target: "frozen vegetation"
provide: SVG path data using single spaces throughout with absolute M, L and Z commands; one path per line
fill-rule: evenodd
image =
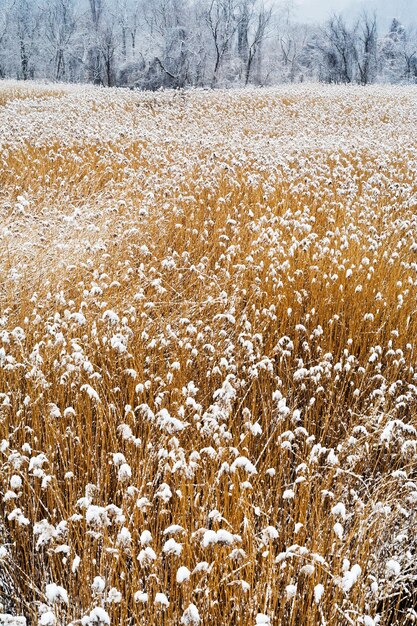
M 0 623 L 9 626 L 257 625 L 284 626 L 400 626 L 416 623 L 417 427 L 417 150 L 417 91 L 410 87 L 353 87 L 305 86 L 264 89 L 145 93 L 89 87 L 3 82 L 0 87 L 0 494 Z
M 156 90 L 161 87 L 223 87 L 316 81 L 331 83 L 417 83 L 417 67 L 416 0 L 254 0 L 47 0 L 0 0 L 0 78 L 65 81 Z

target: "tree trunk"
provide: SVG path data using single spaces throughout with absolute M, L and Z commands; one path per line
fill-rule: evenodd
M 28 58 L 25 43 L 22 37 L 20 40 L 20 48 L 21 68 L 22 72 L 23 80 L 28 80 L 29 76 L 28 65 Z

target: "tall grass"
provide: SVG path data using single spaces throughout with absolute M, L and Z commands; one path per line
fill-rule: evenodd
M 412 121 L 416 95 L 410 90 L 360 90 L 306 88 L 256 92 L 141 95 L 90 89 L 65 95 L 40 110 L 16 109 L 16 134 L 6 134 L 1 153 L 0 326 L 0 436 L 2 496 L 0 576 L 4 611 L 25 616 L 30 624 L 146 624 L 401 625 L 415 622 L 416 474 L 416 163 Z M 51 582 L 67 590 L 68 600 L 51 591 Z M 64 122 L 79 114 L 79 128 Z M 183 580 L 176 577 L 180 566 L 188 568 Z

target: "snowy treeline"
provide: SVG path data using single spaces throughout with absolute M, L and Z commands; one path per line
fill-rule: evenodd
M 354 21 L 348 22 L 340 15 L 335 15 L 322 25 L 308 25 L 295 21 L 287 5 L 264 3 L 259 0 L 40 0 L 0 0 L 0 77 L 8 78 L 87 82 L 111 86 L 120 85 L 154 89 L 161 87 L 258 85 L 315 80 L 332 83 L 417 82 L 417 33 L 394 18 L 388 32 L 379 32 L 377 16 L 363 13 Z

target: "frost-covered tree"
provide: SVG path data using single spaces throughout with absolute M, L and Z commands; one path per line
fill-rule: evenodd
M 134 60 L 122 73 L 121 80 L 129 83 L 133 75 L 135 83 L 145 88 L 156 89 L 160 87 L 182 87 L 192 83 L 192 63 L 194 40 L 192 10 L 184 0 L 156 0 L 152 2 L 144 2 L 142 6 L 141 40 L 138 46 L 134 46 L 133 52 Z
M 354 34 L 354 53 L 357 69 L 357 82 L 363 85 L 374 82 L 377 72 L 377 23 L 376 16 L 363 13 L 360 18 L 356 26 Z
M 351 25 L 340 15 L 331 17 L 322 29 L 307 41 L 303 51 L 303 64 L 307 68 L 321 80 L 331 83 L 358 83 L 364 85 L 375 81 L 377 73 L 377 22 L 376 17 L 363 13 L 357 21 Z
M 238 3 L 234 0 L 209 0 L 209 4 L 204 12 L 204 16 L 210 35 L 211 42 L 214 49 L 214 66 L 212 72 L 210 83 L 213 88 L 218 82 L 221 70 L 225 63 L 226 59 L 230 60 L 231 56 L 233 39 L 238 29 L 240 21 L 245 18 L 239 11 Z
M 10 6 L 6 5 L 0 8 L 0 78 L 5 78 L 8 73 L 8 58 L 10 54 L 9 31 L 10 33 Z
M 268 34 L 268 29 L 271 23 L 273 13 L 271 7 L 266 8 L 262 1 L 252 0 L 241 0 L 237 8 L 237 18 L 238 22 L 237 29 L 236 56 L 240 63 L 239 77 L 246 85 L 252 80 L 257 83 L 261 82 L 262 52 L 263 47 Z M 253 72 L 256 65 L 257 72 Z
M 88 0 L 89 4 L 89 15 L 87 19 L 85 36 L 86 44 L 86 55 L 85 62 L 87 69 L 87 77 L 89 81 L 98 84 L 103 83 L 103 70 L 101 50 L 101 37 L 103 33 L 101 29 L 103 24 L 104 0 Z
M 105 25 L 100 30 L 98 41 L 99 45 L 99 50 L 102 67 L 102 82 L 107 86 L 114 86 L 116 79 L 116 53 L 118 45 L 118 39 L 116 31 L 116 26 L 114 22 L 107 19 Z
M 304 25 L 293 22 L 287 22 L 284 26 L 280 28 L 277 44 L 278 55 L 277 58 L 277 65 L 278 71 L 276 75 L 276 80 L 284 82 L 296 82 L 303 79 L 306 69 L 309 63 L 313 63 L 313 56 L 306 59 L 307 49 L 311 42 L 314 42 L 314 35 L 312 31 Z M 314 74 L 312 70 L 311 77 Z
M 25 80 L 35 77 L 37 67 L 39 59 L 37 45 L 39 42 L 40 28 L 39 30 L 40 18 L 40 13 L 37 6 L 30 0 L 18 0 L 12 5 L 10 22 L 11 30 L 11 41 L 13 48 L 14 56 L 16 63 L 16 77 Z
M 411 82 L 417 82 L 417 37 L 414 29 L 406 29 L 397 18 L 392 20 L 389 32 L 382 38 L 379 44 L 379 52 L 380 74 L 383 81 L 394 83 Z
M 251 16 L 251 27 L 249 32 L 248 47 L 245 66 L 245 86 L 249 83 L 253 72 L 253 68 L 256 62 L 257 68 L 255 82 L 259 83 L 261 80 L 262 54 L 262 48 L 266 39 L 272 16 L 272 8 L 266 9 L 262 4 L 254 10 Z
M 50 70 L 54 79 L 59 81 L 67 79 L 74 79 L 75 75 L 74 68 L 76 64 L 75 59 L 77 28 L 77 19 L 74 0 L 50 0 L 44 8 L 44 26 L 45 42 L 49 52 L 52 63 L 52 67 Z
M 345 83 L 351 83 L 354 79 L 356 55 L 355 46 L 355 40 L 356 34 L 353 29 L 349 27 L 341 15 L 331 17 L 321 31 L 321 38 L 317 40 L 317 48 L 321 52 L 323 77 L 326 82 Z
M 41 78 L 57 81 L 84 81 L 107 86 L 117 85 L 148 89 L 243 85 L 317 80 L 325 82 L 366 84 L 378 81 L 396 83 L 417 82 L 417 35 L 412 27 L 405 28 L 397 19 L 393 19 L 389 32 L 379 38 L 377 30 L 378 17 L 364 13 L 355 20 L 334 14 L 324 25 L 304 24 L 296 19 L 292 0 L 0 0 L 0 78 L 12 77 L 20 79 Z

